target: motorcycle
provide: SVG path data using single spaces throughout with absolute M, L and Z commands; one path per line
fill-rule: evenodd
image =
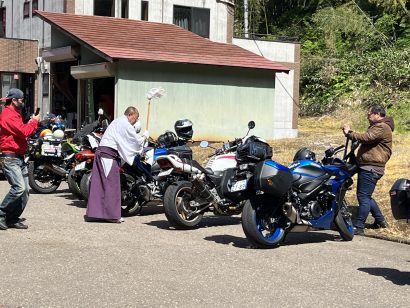
M 336 228 L 343 240 L 348 241 L 352 240 L 354 236 L 354 230 L 351 217 L 345 197 L 346 192 L 353 183 L 352 176 L 358 172 L 355 153 L 358 143 L 350 140 L 350 150 L 347 154 L 350 139 L 346 139 L 346 144 L 335 148 L 330 148 L 325 151 L 325 155 L 322 161 L 314 161 L 314 155 L 297 160 L 288 167 L 271 160 L 265 160 L 256 166 L 254 176 L 254 186 L 256 194 L 246 201 L 242 214 L 242 225 L 244 233 L 252 245 L 258 248 L 272 248 L 278 246 L 289 232 L 303 232 L 311 230 L 328 230 Z M 335 155 L 344 150 L 343 158 L 339 158 Z
M 163 170 L 159 176 L 170 176 L 175 175 L 179 176 L 167 189 L 164 195 L 164 210 L 169 223 L 176 229 L 191 229 L 197 227 L 202 219 L 205 212 L 210 211 L 217 215 L 235 215 L 241 213 L 245 200 L 249 198 L 249 194 L 252 190 L 248 184 L 253 174 L 253 170 L 257 162 L 272 156 L 272 148 L 262 139 L 255 136 L 248 136 L 250 130 L 255 127 L 255 123 L 251 120 L 248 124 L 248 132 L 246 136 L 224 144 L 222 148 L 216 150 L 210 157 L 204 168 L 196 161 L 185 161 L 173 155 L 161 156 L 156 160 Z M 243 149 L 249 144 L 254 144 L 252 155 L 243 155 Z M 208 147 L 208 142 L 201 142 L 201 147 Z
M 186 145 L 188 141 L 193 135 L 192 124 L 188 119 L 182 129 L 176 125 L 182 120 L 178 120 L 175 124 L 175 128 L 176 134 L 170 131 L 168 131 L 158 137 L 157 142 L 151 139 L 141 154 L 134 161 L 133 166 L 126 163 L 121 167 L 120 175 L 121 189 L 121 208 L 122 216 L 132 216 L 140 213 L 144 205 L 151 201 L 158 201 L 162 200 L 163 194 L 168 184 L 166 181 L 159 181 L 157 175 L 161 170 L 156 161 L 157 158 L 163 155 L 172 154 L 185 159 L 192 159 L 192 149 Z M 84 175 L 81 181 L 81 190 L 84 194 L 85 199 L 88 199 L 88 195 L 91 178 L 91 173 Z
M 33 140 L 29 140 L 29 154 L 26 160 L 29 164 L 28 169 L 28 178 L 30 187 L 36 192 L 45 194 L 53 192 L 57 190 L 63 180 L 66 180 L 69 172 L 73 165 L 75 158 L 75 153 L 81 151 L 79 147 L 65 140 L 51 136 L 46 136 L 46 137 Z
M 81 147 L 81 151 L 75 154 L 75 159 L 74 166 L 69 172 L 67 180 L 70 191 L 76 196 L 81 199 L 87 198 L 85 197 L 81 189 L 81 183 L 82 179 L 85 175 L 90 173 L 92 168 L 96 149 L 97 148 L 102 137 L 102 132 L 92 132 L 86 136 L 85 140 L 86 142 Z

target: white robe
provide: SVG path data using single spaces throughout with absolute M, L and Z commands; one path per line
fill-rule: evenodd
M 136 154 L 141 152 L 145 139 L 136 133 L 134 128 L 128 121 L 127 116 L 123 115 L 111 122 L 105 132 L 99 145 L 109 147 L 118 151 L 120 158 L 124 161 L 131 165 L 133 164 L 133 161 Z M 105 162 L 102 164 L 106 165 L 109 162 Z M 107 166 L 108 171 L 111 168 Z

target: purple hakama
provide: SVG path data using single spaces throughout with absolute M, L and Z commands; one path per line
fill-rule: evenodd
M 110 147 L 101 146 L 97 148 L 94 160 L 91 174 L 90 191 L 87 206 L 86 216 L 89 218 L 109 220 L 117 219 L 121 219 L 121 198 L 120 175 L 120 158 L 118 152 Z

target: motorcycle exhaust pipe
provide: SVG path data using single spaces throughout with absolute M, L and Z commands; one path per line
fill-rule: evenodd
M 45 169 L 54 173 L 62 177 L 66 177 L 68 174 L 68 173 L 65 169 L 60 167 L 57 165 L 53 164 L 49 165 L 50 164 L 45 164 L 44 167 Z
M 297 218 L 297 212 L 295 208 L 294 207 L 291 202 L 285 202 L 283 205 L 283 212 L 286 217 L 291 221 L 289 222 L 295 223 Z

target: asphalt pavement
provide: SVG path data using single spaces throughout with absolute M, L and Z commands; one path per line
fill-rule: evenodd
M 0 307 L 205 307 L 370 307 L 408 307 L 410 303 L 410 245 L 357 236 L 350 242 L 343 242 L 337 232 L 328 231 L 289 234 L 284 243 L 276 249 L 266 250 L 252 249 L 243 233 L 240 222 L 240 216 L 230 217 L 207 216 L 197 230 L 179 231 L 170 229 L 161 205 L 145 207 L 141 216 L 126 218 L 122 224 L 84 222 L 85 202 L 74 199 L 65 184 L 55 193 L 49 195 L 31 194 L 28 206 L 23 216 L 27 219 L 28 230 L 11 229 L 0 232 Z M 4 197 L 9 188 L 7 182 L 0 180 L 0 198 Z

